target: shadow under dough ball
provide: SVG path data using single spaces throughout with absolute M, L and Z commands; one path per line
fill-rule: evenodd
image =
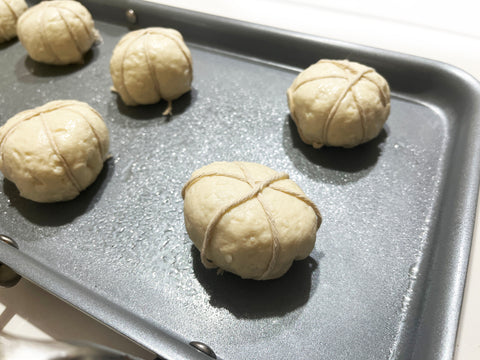
M 64 65 L 78 63 L 83 63 L 83 56 L 100 37 L 94 26 L 94 22 L 90 13 L 83 5 L 76 1 L 60 0 L 56 1 L 44 1 L 30 8 L 19 18 L 17 26 L 17 34 L 20 41 L 32 59 L 39 62 L 55 65 Z
M 80 192 L 94 182 L 103 167 L 104 161 L 108 158 L 109 138 L 108 130 L 101 116 L 86 103 L 72 100 L 61 100 L 50 102 L 40 107 L 21 112 L 8 120 L 6 124 L 0 127 L 0 170 L 7 179 L 15 183 L 22 197 L 39 202 L 54 202 L 70 200 L 78 196 Z
M 110 71 L 114 87 L 113 91 L 117 92 L 125 104 L 130 106 L 152 104 L 156 103 L 163 99 L 168 102 L 168 106 L 163 115 L 170 114 L 172 109 L 172 101 L 191 90 L 191 85 L 193 77 L 191 53 L 185 44 L 181 35 L 177 30 L 157 27 L 152 27 L 131 32 L 125 35 L 115 47 L 110 63 Z
M 17 36 L 16 25 L 17 27 L 17 21 L 20 15 L 27 10 L 27 5 L 24 0 L 0 0 L 0 43 L 5 42 Z
M 183 188 L 185 225 L 188 233 L 195 246 L 200 250 L 202 263 L 208 268 L 219 268 L 248 279 L 265 280 L 277 278 L 285 274 L 291 266 L 293 261 L 307 258 L 314 247 L 317 231 L 321 223 L 321 215 L 314 203 L 308 199 L 296 183 L 292 181 L 286 173 L 280 173 L 260 164 L 245 162 L 214 162 L 195 171 Z
M 321 60 L 300 73 L 287 91 L 287 95 L 290 112 L 302 140 L 316 148 L 320 148 L 324 145 L 350 148 L 366 142 L 376 137 L 380 132 L 390 113 L 390 91 L 387 81 L 373 69 L 364 65 L 346 60 Z

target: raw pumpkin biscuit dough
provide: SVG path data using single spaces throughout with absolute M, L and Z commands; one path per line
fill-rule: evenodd
M 75 63 L 83 63 L 83 56 L 100 37 L 94 26 L 94 22 L 90 13 L 83 5 L 76 1 L 64 0 L 44 1 L 28 9 L 18 20 L 17 29 L 18 37 L 32 59 L 36 61 L 54 65 L 63 65 Z
M 125 104 L 131 106 L 157 103 L 162 99 L 168 101 L 168 106 L 163 115 L 170 114 L 172 109 L 172 101 L 190 90 L 193 76 L 191 54 L 184 42 L 182 36 L 177 30 L 158 27 L 152 27 L 131 32 L 125 35 L 115 47 L 110 63 L 110 71 L 114 87 L 111 89 L 118 93 Z
M 350 148 L 375 138 L 380 132 L 390 113 L 390 91 L 387 81 L 373 69 L 358 63 L 345 60 L 320 60 L 299 74 L 287 91 L 287 95 L 290 112 L 302 140 L 306 143 L 318 148 L 324 145 Z
M 303 259 L 309 256 L 315 244 L 316 234 L 321 222 L 321 215 L 317 208 L 305 195 L 295 182 L 285 173 L 280 173 L 260 164 L 245 162 L 214 162 L 195 171 L 182 190 L 184 201 L 184 213 L 186 229 L 195 246 L 200 250 L 202 263 L 208 268 L 219 268 L 236 274 L 244 278 L 263 280 L 278 278 L 287 272 L 293 261 Z
M 108 130 L 100 115 L 86 103 L 70 100 L 60 100 L 51 102 L 37 108 L 21 112 L 8 120 L 6 124 L 0 127 L 0 170 L 6 178 L 15 183 L 22 197 L 39 202 L 53 202 L 70 200 L 78 196 L 80 192 L 94 182 L 103 167 L 104 161 L 108 158 L 109 138 Z
M 0 0 L 0 43 L 5 42 L 13 38 L 17 35 L 16 29 L 17 21 L 20 15 L 27 9 L 27 5 L 24 0 Z

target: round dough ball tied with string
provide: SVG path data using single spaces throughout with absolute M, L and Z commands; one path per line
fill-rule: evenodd
M 125 104 L 131 106 L 153 104 L 163 100 L 169 103 L 163 115 L 172 114 L 172 101 L 191 90 L 191 85 L 193 77 L 192 66 L 192 59 L 190 51 L 184 42 L 182 35 L 177 30 L 158 27 L 152 27 L 131 32 L 125 35 L 115 47 L 110 63 L 110 71 L 113 83 L 112 90 L 117 92 Z
M 14 183 L 19 190 L 22 197 L 38 202 L 54 202 L 70 200 L 78 196 L 80 192 L 93 183 L 103 168 L 104 161 L 108 158 L 109 138 L 108 130 L 101 116 L 86 103 L 70 100 L 61 100 L 51 102 L 39 107 L 21 112 L 8 120 L 0 129 L 0 170 L 6 178 Z
M 263 165 L 247 162 L 214 162 L 195 171 L 182 190 L 184 201 L 184 214 L 186 229 L 195 246 L 199 249 L 202 263 L 206 268 L 217 268 L 231 272 L 247 279 L 265 280 L 278 278 L 285 274 L 291 266 L 293 261 L 304 259 L 309 256 L 314 247 L 317 231 L 321 223 L 321 215 L 314 203 L 308 199 L 296 183 L 289 179 L 288 174 L 277 172 Z
M 387 81 L 372 68 L 358 63 L 345 60 L 320 60 L 299 74 L 287 91 L 288 104 L 291 116 L 295 123 L 299 134 L 302 140 L 316 148 L 320 148 L 324 145 L 350 148 L 369 141 L 378 136 L 390 113 L 390 91 Z
M 0 43 L 2 43 L 12 39 L 17 36 L 16 26 L 19 17 L 23 12 L 27 10 L 28 6 L 24 0 L 0 0 Z
M 83 56 L 100 37 L 94 26 L 94 22 L 90 13 L 83 5 L 76 1 L 62 0 L 44 1 L 30 8 L 22 14 L 17 23 L 17 33 L 20 41 L 32 59 L 39 62 L 55 65 L 64 65 L 78 63 L 83 63 Z

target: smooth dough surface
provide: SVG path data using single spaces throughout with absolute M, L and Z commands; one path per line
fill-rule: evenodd
M 6 178 L 15 183 L 22 197 L 39 202 L 53 202 L 70 200 L 78 196 L 80 192 L 93 183 L 103 167 L 103 163 L 108 158 L 109 138 L 108 130 L 100 115 L 86 103 L 70 100 L 60 100 L 48 103 L 40 107 L 24 111 L 9 119 L 0 129 L 0 170 Z
M 17 21 L 21 14 L 27 9 L 27 3 L 23 0 L 0 0 L 0 43 L 2 43 L 16 37 L 17 33 L 16 29 Z
M 76 1 L 64 0 L 44 1 L 30 8 L 22 14 L 18 20 L 17 29 L 17 35 L 31 58 L 36 61 L 54 65 L 63 65 L 75 63 L 83 63 L 83 56 L 100 37 L 94 26 L 94 22 L 90 13 L 83 5 Z
M 115 47 L 110 63 L 110 70 L 115 92 L 119 94 L 125 104 L 130 106 L 137 105 L 158 103 L 161 99 L 171 102 L 190 90 L 193 76 L 192 71 L 192 60 L 190 51 L 184 42 L 182 36 L 177 30 L 157 27 L 152 27 L 131 32 L 125 35 Z
M 324 145 L 350 148 L 375 138 L 380 132 L 390 113 L 390 91 L 387 81 L 373 69 L 358 63 L 345 60 L 320 60 L 299 74 L 286 93 L 291 116 L 295 123 L 301 139 L 306 143 L 318 148 Z
M 294 260 L 300 260 L 308 257 L 314 247 L 317 231 L 321 222 L 321 216 L 317 208 L 305 195 L 295 182 L 289 179 L 287 174 L 277 172 L 260 164 L 244 162 L 215 162 L 196 170 L 183 188 L 185 225 L 190 238 L 201 253 L 202 263 L 208 268 L 216 267 L 236 274 L 244 278 L 263 280 L 278 278 L 287 272 Z

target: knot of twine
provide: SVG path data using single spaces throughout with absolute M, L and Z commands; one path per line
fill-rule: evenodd
M 315 212 L 317 219 L 317 230 L 320 226 L 321 222 L 321 215 L 315 204 L 303 194 L 273 185 L 277 181 L 289 179 L 289 175 L 285 173 L 277 173 L 262 182 L 257 182 L 249 175 L 243 164 L 236 162 L 235 164 L 239 167 L 244 176 L 243 178 L 235 175 L 218 172 L 210 172 L 197 175 L 191 178 L 184 186 L 182 190 L 182 197 L 185 198 L 186 191 L 192 184 L 205 177 L 220 176 L 232 178 L 246 183 L 250 185 L 252 190 L 244 195 L 219 209 L 217 211 L 208 224 L 200 251 L 202 264 L 207 268 L 218 268 L 215 264 L 206 257 L 206 251 L 213 237 L 214 230 L 222 218 L 230 211 L 240 205 L 256 197 L 264 211 L 272 234 L 272 254 L 265 272 L 258 278 L 261 280 L 267 278 L 275 267 L 279 255 L 280 245 L 279 234 L 273 214 L 263 196 L 263 190 L 268 187 L 294 197 L 310 206 Z

